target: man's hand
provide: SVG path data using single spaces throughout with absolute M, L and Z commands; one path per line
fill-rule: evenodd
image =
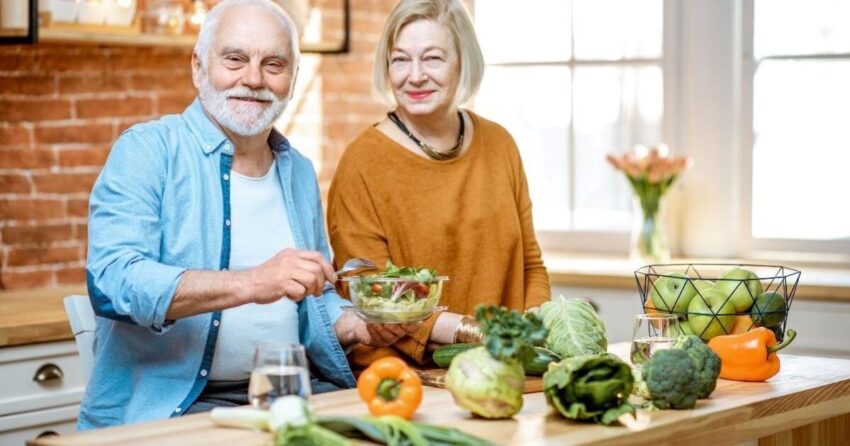
M 286 248 L 259 266 L 244 272 L 246 281 L 251 288 L 253 301 L 260 304 L 267 304 L 277 301 L 281 296 L 285 296 L 292 300 L 297 302 L 310 295 L 320 296 L 326 282 L 335 280 L 332 266 L 319 252 L 311 251 L 302 251 Z
M 334 327 L 337 338 L 342 346 L 346 347 L 357 342 L 366 345 L 374 347 L 384 347 L 392 345 L 402 337 L 406 335 L 412 334 L 419 330 L 421 323 L 395 324 L 368 324 L 351 312 L 344 312 L 335 323 Z

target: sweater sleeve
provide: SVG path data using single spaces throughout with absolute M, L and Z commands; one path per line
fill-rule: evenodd
M 521 227 L 524 262 L 524 274 L 525 294 L 524 305 L 525 309 L 543 304 L 551 299 L 551 291 L 548 273 L 543 263 L 540 248 L 537 242 L 533 224 L 532 207 L 527 181 L 520 157 L 516 155 L 517 171 L 518 178 L 516 183 L 517 187 L 517 204 Z
M 362 257 L 373 261 L 380 268 L 391 258 L 386 235 L 366 179 L 365 171 L 369 161 L 364 154 L 369 151 L 357 150 L 356 141 L 347 149 L 338 166 L 329 191 L 328 202 L 328 227 L 330 243 L 334 252 L 334 267 L 338 268 L 347 260 L 354 257 Z M 416 333 L 401 339 L 392 347 L 420 364 L 425 361 L 426 346 L 436 317 L 431 317 L 423 323 L 422 328 Z M 353 353 L 359 356 L 367 354 L 372 357 L 369 347 L 359 346 Z M 375 181 L 380 181 L 380 176 L 370 177 Z M 379 183 L 376 187 L 390 187 Z

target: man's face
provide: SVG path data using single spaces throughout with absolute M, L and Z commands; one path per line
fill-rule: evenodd
M 260 7 L 236 7 L 226 12 L 221 18 L 206 66 L 201 66 L 196 56 L 193 60 L 193 72 L 196 86 L 205 109 L 220 125 L 237 134 L 244 136 L 256 135 L 270 128 L 286 107 L 290 96 L 295 70 L 289 34 L 280 20 L 269 12 Z

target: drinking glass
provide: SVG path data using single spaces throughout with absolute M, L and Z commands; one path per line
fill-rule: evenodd
M 295 395 L 307 399 L 311 393 L 309 369 L 304 346 L 296 343 L 262 343 L 255 348 L 254 367 L 250 379 L 248 393 L 252 406 L 263 409 L 268 409 L 272 402 L 279 397 L 287 395 Z
M 672 347 L 675 340 L 681 333 L 677 316 L 672 314 L 638 314 L 636 317 L 632 340 L 630 357 L 632 364 L 639 366 L 648 361 L 655 352 Z

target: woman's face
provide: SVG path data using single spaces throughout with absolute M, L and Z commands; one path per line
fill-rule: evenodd
M 459 81 L 460 70 L 459 59 L 450 31 L 435 21 L 422 19 L 412 22 L 404 26 L 399 33 L 394 46 L 390 49 L 389 64 L 389 77 L 393 94 L 399 106 L 405 114 L 425 116 L 449 112 L 453 107 Z

